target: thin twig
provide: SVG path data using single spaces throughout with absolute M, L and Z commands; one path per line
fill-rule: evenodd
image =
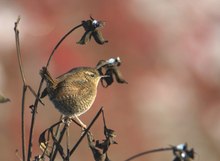
M 21 124 L 22 140 L 22 155 L 23 161 L 27 160 L 26 159 L 26 143 L 25 139 L 26 141 L 25 137 L 26 139 L 25 132 L 25 99 L 27 88 L 28 87 L 24 85 L 23 88 L 22 97 L 22 101 L 21 116 Z
M 16 149 L 15 153 L 17 157 L 19 160 L 20 161 L 22 161 L 22 159 L 19 155 L 18 153 L 18 149 Z
M 71 118 L 71 122 L 72 121 L 77 125 L 83 129 L 85 129 L 80 123 L 75 120 L 73 119 L 75 118 Z
M 42 79 L 40 83 L 39 88 L 37 94 L 37 99 L 36 97 L 35 102 L 33 106 L 32 112 L 32 116 L 30 129 L 29 138 L 28 151 L 28 155 L 27 160 L 29 161 L 31 160 L 32 150 L 32 145 L 33 133 L 35 121 L 37 111 L 38 101 L 39 103 L 39 98 L 41 90 L 43 83 L 44 80 Z
M 86 128 L 83 134 L 79 139 L 75 145 L 71 150 L 70 153 L 70 157 L 72 155 L 79 145 L 82 140 L 88 132 L 94 123 L 97 119 L 101 113 L 103 109 L 103 108 L 102 106 L 98 112 L 89 125 L 88 128 Z
M 39 139 L 40 149 L 42 145 L 43 154 L 41 156 L 43 159 L 46 153 L 47 156 L 51 156 L 52 154 L 52 149 L 49 155 L 47 152 L 47 148 L 49 147 L 48 141 L 50 140 L 50 135 L 52 135 L 52 139 L 54 139 L 55 135 L 53 135 L 53 128 L 56 126 L 61 126 L 59 125 L 63 122 L 61 120 L 57 122 L 51 126 L 42 133 L 41 134 Z M 45 134 L 47 131 L 47 141 L 45 141 L 44 136 L 45 138 Z M 42 139 L 42 134 L 44 134 L 43 138 Z M 45 146 L 46 144 L 46 148 Z M 57 141 L 57 138 L 56 139 Z M 55 142 L 54 143 L 55 145 Z
M 35 121 L 36 114 L 39 100 L 39 95 L 40 97 L 41 90 L 44 80 L 44 78 L 41 79 L 41 80 L 37 94 L 37 99 L 36 97 L 34 105 L 33 107 L 31 123 L 30 131 L 29 136 L 28 154 L 28 161 L 30 161 L 32 153 L 32 145 L 33 133 Z M 71 34 L 74 30 L 82 26 L 82 24 L 79 25 L 71 29 L 68 33 L 63 36 L 54 48 L 52 52 L 53 53 L 51 53 L 46 65 L 46 69 L 48 67 L 51 60 L 56 50 L 67 36 Z
M 82 24 L 81 24 L 77 26 L 76 26 L 73 28 L 63 36 L 54 48 L 51 54 L 50 55 L 50 56 L 47 62 L 46 69 L 48 67 L 51 60 L 54 54 L 54 53 L 59 46 L 63 41 L 64 39 L 65 41 L 65 38 L 73 32 L 73 31 L 82 26 Z
M 37 95 L 34 90 L 33 90 L 31 86 L 27 85 L 26 84 L 27 87 L 30 91 L 35 97 L 37 100 L 38 98 L 39 103 L 40 102 L 43 106 L 44 104 L 38 96 L 37 98 Z
M 58 124 L 55 134 L 56 139 L 57 138 L 59 134 L 60 124 Z M 61 123 L 62 121 L 63 115 L 61 115 L 59 120 L 60 120 Z
M 104 114 L 104 110 L 102 110 L 103 122 L 105 129 L 106 127 L 106 123 Z
M 24 85 L 26 85 L 26 81 L 25 76 L 23 70 L 21 55 L 20 47 L 19 34 L 19 30 L 17 28 L 21 18 L 20 19 L 20 15 L 15 23 L 14 29 L 15 33 L 16 46 L 17 54 L 18 59 L 19 67 L 21 74 L 22 80 Z
M 34 90 L 28 85 L 27 85 L 26 81 L 22 64 L 22 61 L 20 47 L 19 34 L 19 30 L 17 28 L 20 21 L 20 17 L 19 16 L 16 22 L 15 21 L 15 25 L 14 29 L 15 33 L 16 47 L 18 60 L 20 72 L 21 74 L 23 85 L 22 99 L 21 116 L 21 122 L 22 140 L 22 155 L 23 161 L 27 160 L 26 159 L 26 154 L 25 132 L 25 120 L 24 122 L 25 114 L 25 110 L 24 112 L 25 104 L 25 98 L 27 89 L 29 89 L 34 96 L 35 96 L 36 100 L 41 102 L 43 104 L 40 100 L 39 98 L 39 94 L 37 95 L 36 95 Z M 28 155 L 29 157 L 31 146 L 30 142 L 29 141 L 28 151 Z M 31 159 L 28 157 L 28 161 L 29 160 Z
M 143 152 L 142 152 L 131 157 L 125 160 L 126 161 L 130 161 L 139 157 L 143 156 L 144 155 L 148 155 L 146 154 L 152 153 L 166 151 L 173 150 L 173 148 L 171 147 L 167 148 L 165 148 L 155 149 Z
M 66 161 L 69 161 L 70 157 L 70 153 L 69 144 L 69 127 L 68 125 L 66 132 L 66 138 L 67 152 L 67 157 Z
M 23 70 L 21 55 L 20 47 L 19 34 L 19 30 L 17 29 L 20 19 L 20 15 L 15 23 L 14 29 L 15 33 L 16 47 L 17 54 L 19 66 L 20 71 L 22 79 L 23 85 L 22 97 L 21 114 L 21 131 L 22 135 L 21 133 L 22 147 L 22 157 L 23 161 L 27 160 L 26 159 L 26 156 L 25 151 L 26 153 L 25 138 L 25 120 L 24 122 L 25 114 L 24 110 L 25 106 L 25 99 L 26 91 L 27 89 L 25 76 Z
M 58 139 L 60 135 L 60 130 L 61 124 L 58 124 L 58 125 L 55 132 L 55 138 Z M 55 143 L 54 141 L 51 152 L 51 156 L 53 156 L 54 152 L 56 145 L 55 147 Z M 62 121 L 63 115 L 60 116 L 60 121 Z
M 61 132 L 60 133 L 60 134 L 57 144 L 60 144 L 62 140 L 67 128 L 65 127 L 67 126 L 64 126 Z M 58 150 L 57 146 L 53 154 L 50 158 L 50 161 L 54 161 L 56 157 Z

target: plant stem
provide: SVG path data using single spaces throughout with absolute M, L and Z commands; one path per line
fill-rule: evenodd
M 26 149 L 25 134 L 25 120 L 24 122 L 25 118 L 25 107 L 24 109 L 25 105 L 25 97 L 27 89 L 27 86 L 24 85 L 23 88 L 22 97 L 22 101 L 21 116 L 21 124 L 22 140 L 22 155 L 23 161 L 27 160 L 26 159 Z
M 97 119 L 101 113 L 103 109 L 103 108 L 102 106 L 94 118 L 89 125 L 88 128 L 86 128 L 84 133 L 83 134 L 79 139 L 75 145 L 70 152 L 70 157 L 72 155 L 77 148 L 80 143 L 85 136 L 88 132 L 94 123 Z
M 70 155 L 69 142 L 69 127 L 68 125 L 66 132 L 66 138 L 67 152 L 67 157 L 66 161 L 69 161 L 70 159 Z
M 44 80 L 44 78 L 41 79 L 41 80 L 37 94 L 37 99 L 36 97 L 32 112 L 31 126 L 30 129 L 29 137 L 28 154 L 28 158 L 27 156 L 28 161 L 30 161 L 32 153 L 32 140 L 34 127 L 36 114 L 39 100 L 39 95 L 40 97 L 41 90 Z M 82 24 L 79 25 L 73 28 L 63 36 L 54 48 L 52 52 L 53 53 L 51 53 L 46 65 L 46 69 L 48 67 L 51 60 L 56 50 L 67 36 L 71 34 L 74 30 L 82 26 Z
M 59 139 L 57 143 L 58 144 L 60 144 L 63 138 L 64 134 L 65 133 L 67 128 L 66 129 L 66 125 L 65 124 L 61 132 L 60 133 Z M 58 150 L 58 148 L 56 147 L 54 152 L 52 156 L 50 157 L 50 161 L 54 161 L 56 157 Z
M 57 140 L 60 136 L 60 128 L 61 124 L 58 124 L 57 129 L 56 127 L 55 137 Z M 54 154 L 54 152 L 56 145 L 55 147 L 55 143 L 54 141 L 51 152 L 51 156 L 55 155 Z M 63 117 L 63 116 L 61 114 L 60 119 L 61 122 Z
M 73 32 L 73 31 L 82 26 L 82 24 L 81 24 L 79 25 L 78 25 L 73 28 L 63 36 L 54 48 L 51 54 L 50 55 L 50 56 L 47 62 L 46 69 L 48 67 L 51 60 L 56 50 L 63 41 L 64 39 L 65 41 L 65 38 Z
M 25 120 L 24 122 L 25 114 L 25 110 L 24 112 L 25 104 L 25 97 L 27 88 L 25 76 L 23 71 L 21 55 L 20 47 L 19 34 L 19 30 L 17 29 L 20 19 L 20 17 L 18 17 L 17 21 L 15 23 L 14 29 L 15 33 L 16 49 L 18 59 L 19 67 L 22 79 L 23 85 L 22 97 L 21 114 L 21 131 L 22 135 L 21 133 L 22 147 L 22 160 L 24 161 L 26 160 L 26 156 L 25 151 L 26 153 L 25 138 Z
M 42 79 L 40 83 L 40 84 L 37 94 L 37 99 L 36 97 L 35 102 L 33 106 L 32 112 L 32 116 L 30 129 L 29 138 L 28 151 L 28 155 L 27 160 L 29 161 L 31 160 L 32 150 L 32 145 L 33 133 L 35 121 L 37 111 L 38 101 L 39 103 L 39 98 L 40 94 L 44 79 Z
M 143 156 L 144 155 L 148 155 L 146 154 L 152 153 L 166 151 L 173 150 L 173 148 L 171 147 L 167 148 L 165 148 L 155 149 L 143 152 L 142 152 L 131 157 L 125 160 L 126 161 L 130 161 L 139 157 Z

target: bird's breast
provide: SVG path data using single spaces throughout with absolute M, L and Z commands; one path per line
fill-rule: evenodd
M 71 86 L 67 86 L 62 88 L 54 90 L 55 91 L 50 94 L 49 95 L 50 99 L 53 103 L 56 108 L 63 114 L 67 116 L 76 115 L 80 115 L 88 110 L 92 105 L 96 97 L 96 92 L 97 92 L 96 88 L 90 89 L 92 88 L 72 88 Z

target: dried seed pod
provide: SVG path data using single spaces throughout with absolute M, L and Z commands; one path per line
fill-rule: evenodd
M 5 103 L 10 101 L 10 99 L 5 97 L 1 95 L 0 96 L 0 103 Z
M 102 35 L 102 34 L 99 30 L 95 30 L 97 31 L 92 32 L 92 35 L 94 39 L 97 43 L 102 45 L 103 44 L 108 42 L 108 40 L 105 40 Z
M 95 19 L 90 16 L 91 19 L 86 21 L 82 21 L 82 25 L 85 31 L 85 32 L 81 38 L 77 43 L 82 45 L 87 43 L 87 42 L 91 40 L 91 37 L 93 37 L 96 42 L 101 45 L 104 45 L 102 44 L 109 42 L 103 38 L 102 33 L 97 29 L 103 27 L 105 23 L 102 21 L 95 20 Z
M 176 146 L 173 146 L 173 153 L 175 156 L 174 160 L 172 161 L 191 161 L 189 160 L 194 159 L 194 152 L 195 154 L 193 147 L 192 149 L 188 149 L 187 143 L 183 144 L 180 144 Z
M 119 83 L 128 83 L 122 76 L 122 75 L 118 68 L 121 64 L 120 58 L 118 57 L 116 58 L 111 58 L 107 60 L 100 60 L 97 65 L 96 67 L 98 70 L 101 76 L 102 75 L 107 75 L 110 77 L 106 77 L 101 80 L 101 82 L 102 86 L 106 88 L 107 87 L 113 83 L 114 81 L 114 76 L 116 80 Z M 102 71 L 105 70 L 104 72 Z

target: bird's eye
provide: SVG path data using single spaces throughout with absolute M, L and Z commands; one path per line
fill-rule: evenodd
M 86 74 L 91 77 L 95 77 L 95 73 L 88 71 L 87 70 Z
M 91 73 L 90 75 L 91 77 L 95 77 L 95 74 Z

